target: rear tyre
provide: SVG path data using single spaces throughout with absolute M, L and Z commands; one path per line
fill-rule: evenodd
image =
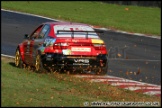
M 47 71 L 48 70 L 44 69 L 43 64 L 41 58 L 42 57 L 38 54 L 39 55 L 36 55 L 35 67 L 35 71 L 40 73 L 47 72 Z
M 15 55 L 15 66 L 21 68 L 23 68 L 23 63 L 20 53 L 19 49 L 17 49 Z

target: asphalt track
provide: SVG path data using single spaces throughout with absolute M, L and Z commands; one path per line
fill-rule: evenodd
M 161 85 L 161 39 L 151 38 L 132 35 L 129 34 L 117 33 L 113 31 L 104 31 L 104 32 L 100 37 L 104 40 L 106 44 L 107 50 L 109 50 L 109 68 L 107 74 L 110 75 L 142 82 L 159 85 Z M 4 11 L 1 10 L 1 54 L 4 54 L 14 56 L 16 48 L 19 43 L 23 41 L 24 34 L 28 33 L 29 34 L 41 23 L 49 21 L 54 21 L 48 19 L 32 16 L 20 14 Z

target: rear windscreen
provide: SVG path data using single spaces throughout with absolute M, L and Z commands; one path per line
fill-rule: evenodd
M 55 35 L 58 37 L 72 37 L 73 34 L 73 37 L 84 38 L 86 38 L 86 36 L 89 38 L 99 38 L 97 34 L 97 33 L 91 31 L 94 31 L 91 27 L 83 25 L 55 25 L 54 28 Z M 67 31 L 72 31 L 70 32 L 65 32 Z M 92 32 L 87 32 L 90 31 Z M 62 30 L 64 31 L 61 31 Z M 78 32 L 75 32 L 76 31 Z M 79 32 L 80 31 L 82 32 Z

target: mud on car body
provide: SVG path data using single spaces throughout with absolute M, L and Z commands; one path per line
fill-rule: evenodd
M 105 46 L 104 42 L 98 35 L 91 26 L 84 24 L 77 23 L 63 22 L 46 22 L 37 27 L 30 35 L 25 34 L 25 38 L 23 42 L 19 44 L 16 50 L 15 57 L 15 65 L 19 67 L 23 67 L 23 65 L 33 66 L 37 72 L 48 71 L 53 71 L 51 72 L 58 71 L 83 72 L 92 72 L 95 74 L 105 74 L 107 73 L 108 65 L 107 55 L 108 53 Z

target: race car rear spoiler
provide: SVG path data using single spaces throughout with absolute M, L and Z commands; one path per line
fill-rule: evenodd
M 88 34 L 89 32 L 96 33 L 103 33 L 103 31 L 98 31 L 100 30 L 94 31 L 80 31 L 68 30 L 57 30 L 57 34 L 59 34 L 59 32 L 72 32 L 71 37 L 74 38 L 74 32 L 86 32 L 86 37 L 88 40 Z

